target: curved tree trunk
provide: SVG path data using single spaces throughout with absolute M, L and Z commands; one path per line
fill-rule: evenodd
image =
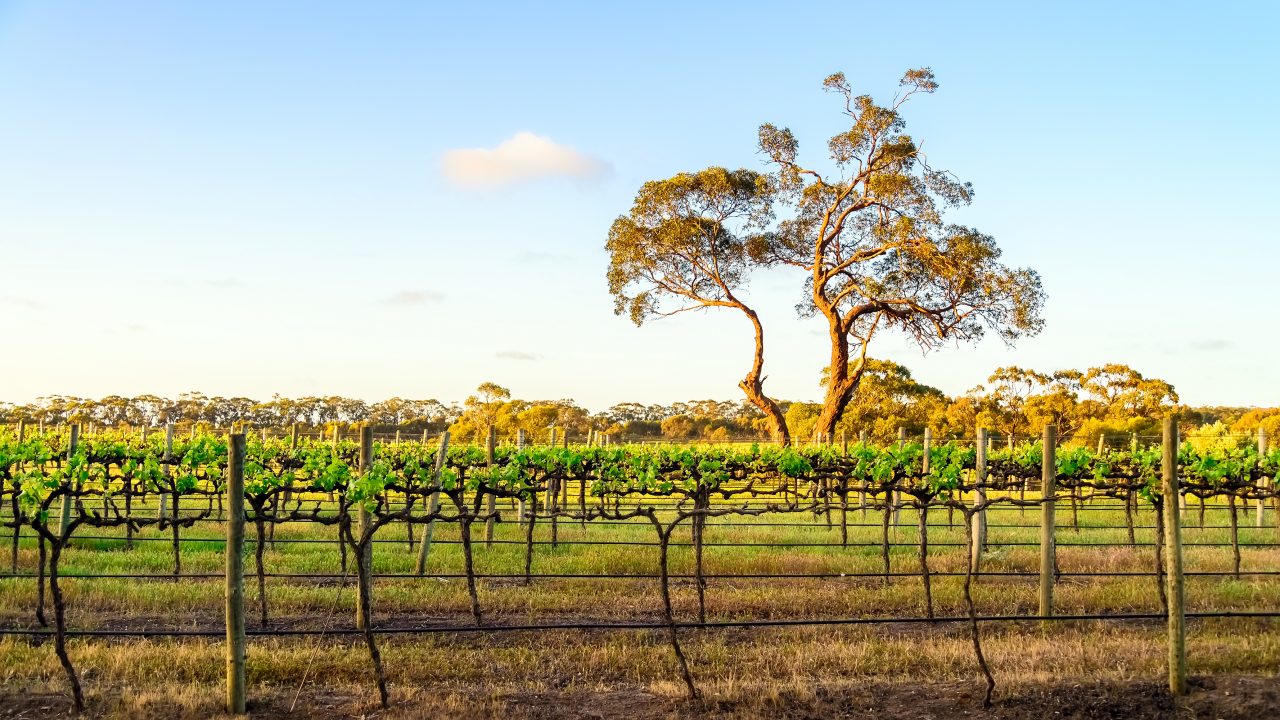
M 815 432 L 825 435 L 833 432 L 846 407 L 852 399 L 861 380 L 865 363 L 865 345 L 863 349 L 864 355 L 859 358 L 851 372 L 848 337 L 838 315 L 830 317 L 829 336 L 831 344 L 831 354 L 830 363 L 827 369 L 827 379 L 822 407 L 816 420 Z
M 763 364 L 764 342 L 762 325 L 756 312 L 744 305 L 740 305 L 740 309 L 748 316 L 754 327 L 754 351 L 752 367 L 739 386 L 752 404 L 764 414 L 772 426 L 772 434 L 775 440 L 784 446 L 790 445 L 791 440 L 784 416 L 778 404 L 763 393 Z

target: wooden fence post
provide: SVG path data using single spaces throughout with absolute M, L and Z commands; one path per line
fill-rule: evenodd
M 931 466 L 930 452 L 932 444 L 932 432 L 931 428 L 926 427 L 923 432 L 922 451 L 922 473 L 927 475 L 929 473 Z
M 865 520 L 867 513 L 867 502 L 866 481 L 860 482 L 859 499 L 859 505 L 862 516 Z M 859 445 L 863 448 L 867 447 L 868 437 L 867 431 L 864 429 L 859 431 Z
M 17 427 L 17 441 L 20 443 L 24 442 L 25 438 L 26 423 L 24 419 L 19 419 Z
M 892 525 L 896 529 L 899 523 L 899 516 L 902 503 L 902 492 L 896 488 L 893 493 L 892 502 L 893 502 Z M 901 426 L 898 429 L 898 448 L 901 449 L 906 445 L 906 428 Z
M 486 500 L 486 510 L 490 517 L 486 520 L 485 535 L 486 548 L 492 548 L 496 521 L 494 515 L 496 511 L 496 498 L 492 487 L 488 487 L 488 496 Z M 492 468 L 495 461 L 496 429 L 493 425 L 489 425 L 486 441 L 486 462 L 488 468 Z
M 228 448 L 229 462 L 226 487 L 228 512 L 225 553 L 225 622 L 226 636 L 225 663 L 227 687 L 226 700 L 226 713 L 239 715 L 246 712 L 246 643 L 243 575 L 244 527 L 244 485 L 245 437 L 242 433 L 229 436 Z
M 172 459 L 174 427 L 172 423 L 167 423 L 165 430 L 165 448 L 163 458 L 166 461 L 162 468 L 166 478 L 170 476 L 172 470 L 168 462 Z M 168 516 L 168 492 L 161 491 L 157 518 L 164 518 Z
M 434 515 L 439 509 L 439 485 L 441 473 L 445 465 L 450 436 L 447 430 L 442 433 L 433 471 L 433 484 L 437 489 L 431 493 L 428 510 L 430 515 Z M 415 565 L 415 573 L 420 576 L 425 572 L 429 553 L 434 531 L 435 521 L 434 518 L 428 520 L 427 526 L 423 535 Z
M 1042 450 L 1041 504 L 1039 614 L 1043 617 L 1053 616 L 1053 596 L 1056 553 L 1055 531 L 1056 527 L 1055 509 L 1056 477 L 1056 425 L 1046 424 L 1043 431 Z M 1047 629 L 1047 620 L 1043 624 Z
M 518 499 L 518 523 L 522 527 L 526 520 L 526 502 L 523 496 Z M 521 428 L 517 430 L 516 441 L 516 449 L 518 452 L 523 450 L 525 446 L 527 437 L 525 429 Z
M 979 427 L 976 434 L 976 454 L 974 480 L 975 484 L 975 494 L 974 503 L 976 507 L 986 501 L 986 491 L 984 486 L 987 476 L 987 454 L 989 434 L 987 429 Z M 985 507 L 974 515 L 972 526 L 973 539 L 971 544 L 972 554 L 970 559 L 972 572 L 980 572 L 981 558 L 986 549 L 987 533 L 987 521 Z
M 1260 495 L 1256 501 L 1256 505 L 1255 526 L 1259 528 L 1264 526 L 1266 500 Z M 1260 461 L 1267 451 L 1267 439 L 1265 429 L 1259 426 L 1257 434 L 1257 452 Z M 1265 488 L 1265 481 L 1259 479 L 1259 488 Z
M 369 599 L 364 597 L 367 587 L 371 592 L 372 576 L 372 542 L 367 542 L 361 552 L 363 569 L 366 575 L 365 582 L 357 583 L 358 593 L 356 611 L 356 628 L 364 631 L 370 620 L 364 613 L 364 608 L 370 604 Z M 372 426 L 366 424 L 360 427 L 359 440 L 359 456 L 358 465 L 360 473 L 368 473 L 371 469 L 374 455 Z M 358 541 L 363 541 L 371 521 L 370 513 L 362 502 L 357 510 L 357 524 L 355 535 Z
M 1174 499 L 1180 495 L 1177 468 L 1178 433 L 1174 418 L 1168 415 L 1163 421 L 1162 490 L 1165 533 L 1165 559 L 1167 574 L 1168 622 L 1168 676 L 1170 693 L 1177 697 L 1187 693 L 1187 675 L 1185 638 L 1185 590 L 1184 586 L 1180 512 L 1179 504 Z
M 553 448 L 555 448 L 557 444 L 557 427 L 550 427 L 550 436 L 549 445 Z
M 78 488 L 79 483 L 70 477 L 66 480 L 67 486 L 67 493 L 63 495 L 60 513 L 60 527 L 59 538 L 65 542 L 71 519 L 71 512 L 74 502 L 73 494 Z M 70 426 L 69 444 L 67 458 L 73 457 L 77 449 L 80 432 L 80 427 L 77 423 Z
M 923 429 L 922 446 L 922 457 L 921 466 L 922 476 L 927 476 L 931 470 L 931 459 L 930 454 L 932 446 L 932 432 L 931 428 L 927 427 Z M 922 517 L 917 520 L 922 523 L 927 522 L 927 517 Z M 924 514 L 926 508 L 921 508 L 918 512 Z M 923 532 L 927 533 L 927 527 L 925 527 Z

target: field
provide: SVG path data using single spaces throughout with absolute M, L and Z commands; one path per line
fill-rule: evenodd
M 986 511 L 987 550 L 973 573 L 968 562 L 965 508 L 977 500 L 965 473 L 953 488 L 930 491 L 927 556 L 931 604 L 925 600 L 917 510 L 904 501 L 896 525 L 883 504 L 889 493 L 830 484 L 822 464 L 838 448 L 808 451 L 804 481 L 711 500 L 705 489 L 709 465 L 685 498 L 679 487 L 635 493 L 582 481 L 533 483 L 523 492 L 485 494 L 459 481 L 460 510 L 427 514 L 425 491 L 448 486 L 437 478 L 417 489 L 385 483 L 370 519 L 389 519 L 371 533 L 370 623 L 391 697 L 382 709 L 364 634 L 355 630 L 359 580 L 355 546 L 339 548 L 343 528 L 315 520 L 358 515 L 314 484 L 281 503 L 281 486 L 253 485 L 253 465 L 245 474 L 250 503 L 244 579 L 249 710 L 263 716 L 463 717 L 874 716 L 946 717 L 985 712 L 993 716 L 1163 717 L 1172 714 L 1254 717 L 1279 709 L 1275 669 L 1280 668 L 1280 546 L 1273 507 L 1265 507 L 1264 526 L 1255 528 L 1255 506 L 1217 493 L 1202 514 L 1192 497 L 1183 520 L 1188 668 L 1193 692 L 1176 700 L 1167 691 L 1164 608 L 1155 571 L 1156 512 L 1140 501 L 1132 520 L 1132 539 L 1124 511 L 1130 488 L 1106 496 L 1095 479 L 1090 500 L 1058 500 L 1053 614 L 1111 619 L 1012 620 L 1039 616 L 1041 508 L 1033 504 L 1038 494 L 991 480 Z M 83 485 L 74 530 L 57 566 L 67 614 L 68 649 L 84 688 L 89 716 L 205 717 L 222 712 L 224 696 L 226 521 L 212 490 L 178 491 L 189 522 L 179 527 L 181 576 L 174 577 L 173 526 L 156 524 L 162 511 L 141 470 L 107 461 L 107 499 Z M 38 717 L 71 709 L 66 674 L 35 616 L 40 553 L 34 529 L 23 527 L 13 577 L 0 576 L 0 717 Z M 461 480 L 487 463 L 482 450 L 458 448 L 445 467 L 456 467 Z M 907 478 L 933 478 L 947 460 L 935 452 L 933 476 L 904 457 L 892 488 L 914 488 Z M 530 529 L 519 521 L 518 502 L 562 493 Z M 990 710 L 982 710 L 985 685 L 975 658 L 973 627 L 997 686 Z M 268 517 L 262 547 L 264 597 L 255 576 L 257 543 L 254 517 Z M 431 549 L 423 574 L 415 572 L 425 521 L 434 517 Z M 607 453 L 643 454 L 642 450 L 578 448 L 599 473 Z M 376 457 L 418 453 L 427 467 L 434 448 L 378 447 Z M 699 696 L 691 699 L 671 640 L 676 637 Z M 129 505 L 130 524 L 110 522 L 119 499 L 137 489 Z M 472 565 L 468 574 L 460 518 L 470 518 Z M 86 443 L 90 465 L 110 454 L 104 441 Z M 660 529 L 668 531 L 667 583 L 662 583 Z M 54 488 L 40 502 L 54 511 L 35 524 L 57 524 Z M 519 465 L 516 453 L 497 452 L 497 465 Z M 361 467 L 356 445 L 336 454 Z M 1071 485 L 1072 472 L 1059 461 L 1059 482 Z M 732 473 L 715 486 L 745 488 Z M 416 516 L 403 505 L 423 490 Z M 179 444 L 174 454 L 194 459 L 200 453 Z M 357 497 L 359 480 L 345 486 L 345 497 Z M 492 543 L 486 541 L 486 522 L 493 517 Z M 258 514 L 251 497 L 268 498 Z M 173 463 L 174 478 L 192 467 Z

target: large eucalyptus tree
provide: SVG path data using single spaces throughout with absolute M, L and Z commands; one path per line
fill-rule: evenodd
M 610 258 L 607 280 L 615 301 L 615 313 L 626 315 L 639 326 L 651 319 L 711 308 L 729 308 L 742 313 L 754 330 L 754 351 L 750 369 L 739 384 L 749 401 L 767 417 L 776 440 L 788 444 L 789 434 L 780 406 L 763 391 L 764 333 L 758 313 L 743 300 L 742 291 L 753 262 L 746 249 L 753 236 L 771 224 L 774 189 L 767 175 L 748 170 L 713 167 L 693 173 L 682 173 L 668 179 L 646 182 L 637 193 L 631 212 L 613 222 L 606 245 Z
M 1038 273 L 1027 268 L 1011 268 L 1000 262 L 1001 251 L 992 237 L 971 228 L 945 222 L 945 210 L 971 201 L 972 187 L 929 165 L 917 142 L 907 133 L 899 108 L 913 95 L 933 92 L 938 86 L 930 69 L 909 70 L 900 81 L 903 89 L 888 105 L 878 105 L 869 95 L 856 95 L 841 72 L 826 78 L 824 88 L 840 96 L 850 127 L 829 139 L 826 169 L 800 161 L 798 142 L 790 130 L 767 124 L 760 127 L 758 146 L 774 169 L 785 218 L 769 233 L 756 234 L 747 246 L 753 260 L 762 264 L 792 266 L 806 275 L 801 313 L 821 316 L 826 322 L 830 348 L 824 400 L 815 431 L 830 434 L 854 394 L 868 365 L 867 350 L 874 337 L 888 330 L 900 331 L 925 350 L 956 340 L 975 341 L 989 328 L 1007 342 L 1040 331 L 1043 294 Z

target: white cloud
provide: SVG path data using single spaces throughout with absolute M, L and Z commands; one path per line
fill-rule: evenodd
M 40 310 L 44 308 L 42 304 L 29 298 L 13 295 L 4 295 L 0 297 L 0 304 L 10 305 L 30 310 Z
M 1189 345 L 1190 349 L 1194 351 L 1218 351 L 1227 350 L 1233 347 L 1233 343 L 1230 340 L 1217 338 L 1215 339 L 1208 339 L 1192 341 Z
M 564 177 L 587 179 L 599 177 L 608 172 L 608 166 L 604 162 L 547 138 L 525 131 L 516 134 L 493 148 L 471 148 L 451 150 L 444 154 L 442 167 L 445 177 L 456 185 L 471 188 L 486 188 L 499 187 L 545 177 Z
M 529 352 L 514 350 L 504 350 L 496 353 L 495 358 L 522 361 L 536 361 L 541 359 L 542 355 L 538 353 Z
M 442 301 L 445 295 L 436 291 L 419 291 L 405 290 L 393 294 L 382 301 L 383 304 L 388 305 L 405 307 L 414 306 L 419 306 Z

